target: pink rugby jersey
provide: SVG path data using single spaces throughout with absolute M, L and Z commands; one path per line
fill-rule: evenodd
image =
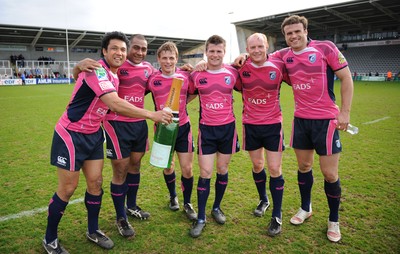
M 291 82 L 295 103 L 295 117 L 307 119 L 335 119 L 339 112 L 339 107 L 335 104 L 334 83 L 334 72 L 346 67 L 348 65 L 345 58 L 335 45 L 335 44 L 329 41 L 317 41 L 311 40 L 305 49 L 295 52 L 289 48 L 282 49 L 273 54 L 284 61 Z
M 236 82 L 236 89 L 242 92 L 243 108 L 242 120 L 243 124 L 264 125 L 282 122 L 282 114 L 279 101 L 281 84 L 284 79 L 288 80 L 283 71 L 284 65 L 282 60 L 269 56 L 268 60 L 261 66 L 259 66 L 253 63 L 250 58 L 248 59 L 239 71 L 240 79 Z
M 177 72 L 170 76 L 165 75 L 160 72 L 162 71 L 157 71 L 152 75 L 150 77 L 148 83 L 148 89 L 152 94 L 153 100 L 155 103 L 155 109 L 160 110 L 164 108 L 164 105 L 167 100 L 172 83 L 173 78 L 179 78 L 184 80 L 181 90 L 180 94 L 179 117 L 179 126 L 186 124 L 190 120 L 188 115 L 186 106 L 187 102 L 188 89 L 190 82 L 190 77 L 188 73 L 184 71 L 177 69 Z
M 139 108 L 144 108 L 144 101 L 146 88 L 148 79 L 153 72 L 154 69 L 151 64 L 147 62 L 143 62 L 139 64 L 135 64 L 128 60 L 118 69 L 118 76 L 120 83 L 118 93 L 119 97 L 127 101 L 133 105 Z M 128 122 L 135 122 L 145 120 L 140 118 L 134 118 L 123 116 L 117 113 L 111 111 L 106 115 L 106 120 L 110 120 Z
M 86 134 L 90 134 L 98 131 L 109 109 L 106 104 L 101 101 L 100 97 L 105 94 L 112 92 L 117 92 L 119 83 L 117 75 L 111 72 L 107 64 L 103 60 L 99 60 L 99 62 L 104 67 L 92 72 L 81 72 L 79 76 L 73 91 L 72 96 L 66 109 L 57 124 L 61 124 L 65 128 L 69 130 Z
M 235 121 L 235 118 L 233 108 L 233 92 L 234 86 L 239 76 L 237 70 L 230 66 L 227 65 L 218 70 L 210 70 L 199 72 L 194 72 L 191 74 L 193 83 L 189 88 L 189 94 L 199 94 L 200 106 L 200 116 L 199 123 L 202 124 L 212 126 L 218 126 L 227 124 Z

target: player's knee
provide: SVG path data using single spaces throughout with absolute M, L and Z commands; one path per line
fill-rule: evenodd
M 272 177 L 277 177 L 281 175 L 282 173 L 281 166 L 279 165 L 276 165 L 272 166 L 268 168 L 269 172 Z

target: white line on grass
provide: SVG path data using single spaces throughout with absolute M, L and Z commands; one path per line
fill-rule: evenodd
M 390 118 L 388 115 L 387 117 L 385 117 L 378 119 L 368 122 L 362 123 L 365 124 L 371 124 L 376 123 L 380 121 L 386 120 Z
M 47 211 L 48 207 L 41 207 L 43 208 L 39 208 L 28 211 L 24 211 L 19 213 L 0 217 L 0 222 L 6 221 L 12 219 L 17 219 L 22 217 L 31 216 L 35 215 L 42 212 Z M 70 201 L 69 204 L 71 204 L 79 203 L 83 202 L 84 198 L 81 198 Z

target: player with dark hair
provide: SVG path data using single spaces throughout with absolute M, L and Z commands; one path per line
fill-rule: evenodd
M 98 221 L 103 192 L 102 187 L 102 172 L 104 161 L 104 151 L 103 147 L 104 139 L 101 124 L 109 110 L 131 117 L 147 118 L 157 122 L 170 123 L 173 115 L 165 111 L 153 112 L 135 107 L 117 96 L 119 81 L 116 74 L 119 67 L 125 62 L 129 41 L 123 33 L 119 32 L 106 33 L 102 41 L 102 49 L 101 53 L 102 59 L 98 62 L 103 66 L 92 72 L 84 72 L 80 73 L 70 100 L 66 109 L 56 125 L 53 138 L 51 153 L 51 164 L 57 167 L 58 179 L 58 189 L 51 199 L 48 208 L 47 226 L 43 246 L 48 253 L 68 253 L 60 244 L 58 238 L 58 226 L 70 199 L 78 185 L 81 168 L 85 176 L 87 187 L 84 200 L 87 211 L 88 229 L 86 235 L 88 239 L 103 248 L 110 249 L 115 245 L 99 228 Z
M 181 78 L 183 82 L 180 94 L 179 117 L 179 128 L 174 149 L 178 157 L 179 163 L 181 170 L 181 187 L 183 193 L 184 203 L 183 210 L 189 220 L 193 220 L 197 219 L 197 215 L 191 203 L 191 197 L 193 186 L 193 170 L 194 146 L 192 132 L 189 115 L 188 116 L 186 105 L 196 97 L 195 95 L 188 95 L 188 88 L 191 80 L 188 72 L 176 68 L 179 56 L 178 50 L 176 46 L 173 42 L 168 41 L 161 45 L 157 51 L 157 59 L 161 69 L 149 77 L 148 88 L 152 95 L 156 110 L 162 110 L 166 102 L 174 78 Z M 175 171 L 176 165 L 173 158 L 170 168 L 165 168 L 163 172 L 165 182 L 170 194 L 169 208 L 174 211 L 179 210 L 179 204 L 176 192 L 176 176 Z
M 225 224 L 226 218 L 220 207 L 228 182 L 228 166 L 232 155 L 240 150 L 240 147 L 236 130 L 232 94 L 236 80 L 239 78 L 237 70 L 230 66 L 224 66 L 223 59 L 226 52 L 226 41 L 221 37 L 217 35 L 212 35 L 206 42 L 207 70 L 199 72 L 191 72 L 193 83 L 189 90 L 189 94 L 198 94 L 200 103 L 200 112 L 198 142 L 198 160 L 200 171 L 197 188 L 198 206 L 198 218 L 194 223 L 190 231 L 191 237 L 199 237 L 206 224 L 206 216 L 205 212 L 207 200 L 210 192 L 210 182 L 212 175 L 214 166 L 215 158 L 217 171 L 215 185 L 215 198 L 211 214 L 215 221 L 220 224 Z
M 319 157 L 320 168 L 324 177 L 324 187 L 330 211 L 328 221 L 327 238 L 333 242 L 338 242 L 341 238 L 338 219 L 341 193 L 341 187 L 338 172 L 339 159 L 342 148 L 338 130 L 346 130 L 350 120 L 350 115 L 353 93 L 353 80 L 346 60 L 335 44 L 329 41 L 320 41 L 308 39 L 308 20 L 302 16 L 293 15 L 286 18 L 281 25 L 282 32 L 289 47 L 275 52 L 273 55 L 283 60 L 289 75 L 294 95 L 295 105 L 294 119 L 292 128 L 291 145 L 294 149 L 298 163 L 298 182 L 301 198 L 301 206 L 297 214 L 292 217 L 290 222 L 295 225 L 301 224 L 312 215 L 311 200 L 311 191 L 314 180 L 312 170 L 315 150 Z M 335 74 L 339 79 L 341 83 L 341 108 L 335 104 L 334 79 Z

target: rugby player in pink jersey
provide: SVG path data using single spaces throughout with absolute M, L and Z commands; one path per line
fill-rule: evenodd
M 141 160 L 148 148 L 148 127 L 144 118 L 134 118 L 126 117 L 114 112 L 109 112 L 103 124 L 106 136 L 106 144 L 107 148 L 106 152 L 107 158 L 111 159 L 111 163 L 113 170 L 113 176 L 110 185 L 111 193 L 116 213 L 116 224 L 119 232 L 122 236 L 129 237 L 134 235 L 134 229 L 128 221 L 127 216 L 128 215 L 141 219 L 149 219 L 150 213 L 143 210 L 137 205 L 137 195 L 140 183 L 140 175 Z M 150 63 L 144 61 L 147 54 L 147 41 L 143 35 L 139 34 L 133 34 L 130 39 L 130 44 L 126 60 L 119 69 L 117 73 L 120 83 L 118 93 L 119 97 L 127 101 L 138 108 L 144 108 L 144 101 L 148 77 L 153 73 L 154 69 Z M 82 71 L 90 72 L 99 67 L 97 61 L 88 58 L 79 62 L 74 68 L 74 75 L 75 77 Z
M 283 120 L 280 105 L 280 90 L 282 81 L 288 79 L 284 68 L 284 64 L 282 60 L 267 55 L 268 45 L 267 37 L 263 34 L 259 33 L 254 33 L 247 38 L 247 43 L 246 50 L 250 56 L 239 70 L 240 77 L 236 85 L 236 89 L 242 92 L 243 108 L 242 120 L 243 124 L 243 149 L 248 151 L 252 164 L 252 174 L 259 195 L 260 201 L 253 215 L 261 217 L 270 205 L 266 192 L 266 186 L 265 159 L 264 155 L 266 153 L 267 167 L 270 174 L 269 189 L 271 193 L 273 201 L 273 206 L 272 217 L 267 231 L 270 236 L 275 236 L 281 232 L 282 218 L 282 211 L 281 213 L 284 184 L 284 180 L 282 174 L 282 153 L 285 148 L 284 143 L 282 122 Z
M 140 174 L 141 160 L 148 148 L 148 127 L 146 121 L 142 118 L 133 118 L 125 117 L 114 112 L 109 112 L 104 123 L 104 128 L 106 135 L 107 145 L 107 158 L 111 159 L 113 171 L 113 177 L 110 184 L 111 194 L 116 212 L 117 228 L 122 236 L 129 237 L 134 234 L 134 229 L 128 221 L 126 215 L 141 219 L 146 219 L 150 217 L 150 213 L 141 209 L 137 204 L 137 195 L 140 183 L 141 173 Z M 118 93 L 119 97 L 140 108 L 144 108 L 144 100 L 146 93 L 148 79 L 155 70 L 153 66 L 144 60 L 147 54 L 147 50 L 148 44 L 144 36 L 140 34 L 133 34 L 130 39 L 130 45 L 127 56 L 127 60 L 119 69 L 117 74 L 120 80 L 120 84 Z M 79 62 L 74 68 L 74 75 L 75 77 L 82 71 L 90 72 L 99 67 L 97 61 L 88 58 Z M 184 65 L 183 69 L 190 70 L 191 65 Z M 126 208 L 124 205 L 126 198 Z M 176 200 L 172 198 L 172 203 Z
M 301 206 L 298 212 L 289 220 L 292 224 L 297 225 L 301 224 L 312 215 L 311 198 L 312 185 L 314 181 L 312 171 L 315 151 L 319 156 L 320 169 L 324 177 L 324 188 L 328 203 L 329 211 L 327 237 L 331 242 L 338 242 L 341 238 L 339 223 L 339 209 L 341 193 L 341 188 L 338 171 L 339 158 L 342 147 L 338 130 L 346 130 L 350 120 L 350 115 L 353 93 L 353 83 L 351 73 L 346 60 L 335 44 L 329 41 L 316 41 L 308 38 L 308 20 L 302 16 L 293 15 L 286 18 L 281 25 L 282 32 L 289 47 L 275 52 L 275 56 L 283 60 L 289 75 L 295 102 L 295 108 L 291 139 L 291 145 L 294 149 L 298 164 L 298 182 L 301 198 Z M 341 82 L 341 108 L 335 104 L 334 84 L 334 78 L 335 74 Z
M 160 70 L 151 75 L 148 81 L 148 89 L 152 95 L 156 110 L 162 110 L 167 100 L 172 83 L 174 78 L 181 78 L 183 82 L 180 94 L 179 115 L 179 128 L 175 146 L 174 148 L 176 152 L 181 170 L 181 187 L 183 194 L 183 210 L 189 220 L 193 220 L 197 219 L 197 215 L 191 203 L 191 197 L 193 186 L 193 171 L 194 145 L 191 125 L 186 105 L 196 97 L 196 95 L 188 95 L 188 88 L 191 81 L 189 73 L 176 68 L 179 55 L 177 47 L 174 43 L 169 41 L 161 45 L 157 51 L 157 59 L 160 66 Z M 174 211 L 179 210 L 179 204 L 176 192 L 176 186 L 175 159 L 173 158 L 170 168 L 165 168 L 163 172 L 165 182 L 170 194 L 169 208 Z
M 104 139 L 101 123 L 109 110 L 131 117 L 148 118 L 158 122 L 170 123 L 172 119 L 172 114 L 163 111 L 153 112 L 135 107 L 117 96 L 119 81 L 116 74 L 118 69 L 126 60 L 128 40 L 122 32 L 112 32 L 106 34 L 102 41 L 101 60 L 98 60 L 102 67 L 92 72 L 82 72 L 79 76 L 66 109 L 56 125 L 54 133 L 51 151 L 51 164 L 57 167 L 58 179 L 58 187 L 56 192 L 50 200 L 48 210 L 46 233 L 42 243 L 47 253 L 68 253 L 60 244 L 58 238 L 58 226 L 70 199 L 78 185 L 81 168 L 85 176 L 87 187 L 84 200 L 87 211 L 88 228 L 86 235 L 87 239 L 106 249 L 111 249 L 114 245 L 113 241 L 99 229 L 98 221 L 102 198 L 102 172 L 104 161 L 104 151 L 103 147 Z
M 215 159 L 217 171 L 215 185 L 215 198 L 211 214 L 215 221 L 219 224 L 225 224 L 226 218 L 220 207 L 228 182 L 228 167 L 232 155 L 240 150 L 240 147 L 236 130 L 233 108 L 233 98 L 232 94 L 238 75 L 237 70 L 230 66 L 224 66 L 223 60 L 226 50 L 226 41 L 221 37 L 217 35 L 213 35 L 206 41 L 205 52 L 207 59 L 207 70 L 199 72 L 192 72 L 191 76 L 193 82 L 189 88 L 189 94 L 198 94 L 200 103 L 200 110 L 198 140 L 197 148 L 200 173 L 197 186 L 198 208 L 198 219 L 194 222 L 189 234 L 195 238 L 200 236 L 206 224 L 206 216 L 205 212 L 207 200 L 210 192 L 210 183 L 213 171 Z

